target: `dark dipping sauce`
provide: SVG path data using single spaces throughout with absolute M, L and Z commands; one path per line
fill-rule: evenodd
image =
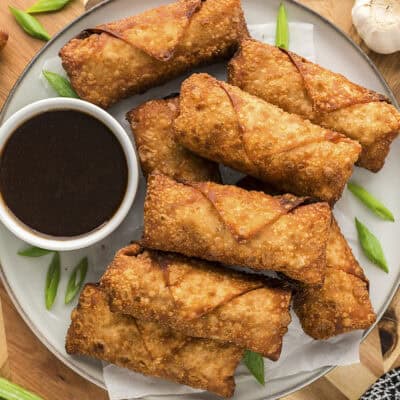
M 99 227 L 112 218 L 122 202 L 127 187 L 128 173 L 127 161 L 119 141 L 104 124 L 88 114 L 72 110 L 55 110 L 36 115 L 18 127 L 10 137 L 2 151 L 0 163 L 0 189 L 3 200 L 18 219 L 31 228 L 44 234 L 65 237 L 75 236 L 89 232 Z

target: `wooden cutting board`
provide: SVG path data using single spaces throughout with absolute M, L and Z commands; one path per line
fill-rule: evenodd
M 0 302 L 0 376 L 8 378 L 10 377 L 10 371 L 8 361 L 7 343 L 6 340 L 3 316 L 2 312 L 1 301 Z
M 41 395 L 45 400 L 104 400 L 108 398 L 106 393 L 76 374 L 61 362 L 45 348 L 29 329 L 18 314 L 0 282 L 0 298 L 3 304 L 3 315 L 0 308 L 0 375 L 11 375 L 14 381 Z M 378 326 L 374 329 L 361 346 L 361 363 L 346 367 L 337 368 L 327 375 L 300 391 L 285 398 L 285 400 L 356 400 L 384 372 L 395 366 L 400 366 L 400 345 L 398 341 L 400 310 L 400 290 Z M 0 56 L 0 107 L 2 106 L 11 88 L 29 61 L 44 43 L 24 34 L 11 17 L 7 8 L 8 4 L 23 9 L 32 4 L 34 0 L 0 0 L 0 29 L 6 30 L 10 35 L 9 43 Z M 312 8 L 335 23 L 358 43 L 362 42 L 351 25 L 351 8 L 354 0 L 301 0 L 300 2 Z M 400 53 L 387 56 L 382 56 L 370 52 L 362 45 L 379 68 L 400 102 Z M 38 17 L 52 35 L 85 10 L 80 0 L 72 0 L 70 4 L 60 12 L 54 14 L 42 15 Z M 7 341 L 4 334 L 3 320 L 5 321 Z

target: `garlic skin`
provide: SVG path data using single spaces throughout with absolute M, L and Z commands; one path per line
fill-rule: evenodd
M 361 37 L 369 48 L 377 53 L 388 54 L 400 51 L 400 0 L 356 0 L 352 10 L 352 15 L 353 23 Z

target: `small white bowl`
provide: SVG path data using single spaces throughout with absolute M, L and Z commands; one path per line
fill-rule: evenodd
M 118 140 L 122 148 L 126 158 L 128 173 L 128 180 L 125 195 L 118 209 L 111 219 L 100 227 L 85 234 L 69 237 L 57 237 L 38 232 L 20 221 L 7 206 L 4 200 L 0 200 L 0 220 L 11 232 L 24 241 L 30 244 L 41 248 L 58 251 L 76 250 L 87 247 L 105 238 L 119 226 L 131 208 L 137 191 L 138 183 L 138 162 L 133 145 L 126 131 L 111 115 L 102 109 L 86 101 L 70 98 L 50 98 L 35 102 L 23 108 L 11 116 L 0 128 L 0 155 L 9 137 L 23 123 L 38 114 L 53 110 L 75 110 L 91 115 L 108 127 Z

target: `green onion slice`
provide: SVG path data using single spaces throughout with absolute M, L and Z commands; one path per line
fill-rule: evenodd
M 42 72 L 44 76 L 49 83 L 51 87 L 55 90 L 60 97 L 78 98 L 78 96 L 72 87 L 69 81 L 64 77 L 56 73 L 49 71 L 43 70 Z
M 55 300 L 57 293 L 60 279 L 61 271 L 60 260 L 60 256 L 58 252 L 55 252 L 52 259 L 47 272 L 45 290 L 45 299 L 46 309 L 50 310 Z
M 23 28 L 23 30 L 31 36 L 42 40 L 47 41 L 51 39 L 50 35 L 36 18 L 29 14 L 23 11 L 10 6 L 9 7 L 10 11 L 16 20 L 19 25 Z
M 258 353 L 248 350 L 246 350 L 244 356 L 244 363 L 255 378 L 261 385 L 265 385 L 264 364 L 264 360 L 262 356 Z
M 39 0 L 26 10 L 26 13 L 30 14 L 48 12 L 57 11 L 63 8 L 66 4 L 70 2 L 70 0 Z
M 281 3 L 278 12 L 276 29 L 276 33 L 275 42 L 276 46 L 286 50 L 290 49 L 289 48 L 289 29 L 285 4 Z
M 379 241 L 373 233 L 369 231 L 367 227 L 363 224 L 355 217 L 355 222 L 357 230 L 360 243 L 363 250 L 368 259 L 379 267 L 386 272 L 389 272 L 387 262 L 384 255 L 383 250 Z
M 88 267 L 88 260 L 86 256 L 79 262 L 73 270 L 70 276 L 67 286 L 65 297 L 65 304 L 70 303 L 75 297 L 80 290 L 84 282 L 87 273 Z
M 347 186 L 350 191 L 367 207 L 382 219 L 387 220 L 394 222 L 394 217 L 391 211 L 389 210 L 377 199 L 362 187 L 354 183 L 349 182 Z

